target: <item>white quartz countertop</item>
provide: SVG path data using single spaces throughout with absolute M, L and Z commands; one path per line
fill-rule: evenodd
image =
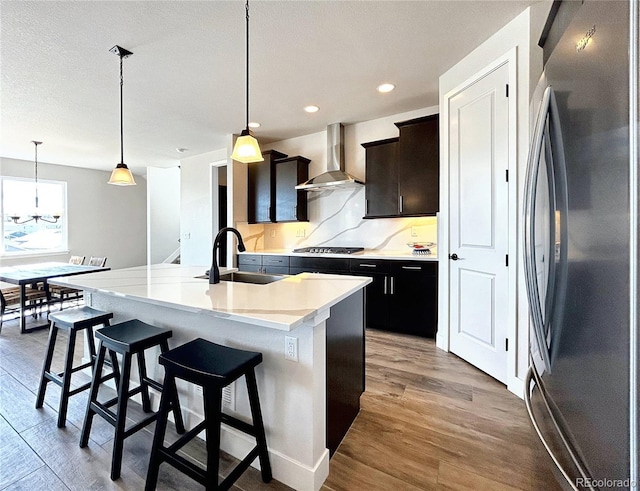
M 122 297 L 152 304 L 194 312 L 200 312 L 237 321 L 280 330 L 291 330 L 314 318 L 319 312 L 329 308 L 365 286 L 372 281 L 369 277 L 304 273 L 293 275 L 266 285 L 226 282 L 210 285 L 207 279 L 194 278 L 205 273 L 207 267 L 170 264 L 153 265 L 114 270 L 62 278 L 51 279 L 49 283 Z M 221 267 L 221 273 L 235 270 Z
M 317 257 L 340 258 L 369 259 L 407 260 L 428 261 L 437 261 L 437 247 L 431 247 L 432 254 L 428 255 L 413 255 L 408 247 L 403 250 L 390 250 L 366 249 L 361 252 L 350 254 L 335 254 L 313 253 L 294 253 L 289 249 L 273 249 L 250 251 L 238 254 L 282 255 L 294 257 L 300 256 L 303 257 Z

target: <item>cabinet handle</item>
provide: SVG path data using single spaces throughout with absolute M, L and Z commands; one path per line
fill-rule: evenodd
M 387 285 L 388 277 L 386 276 L 384 277 L 383 294 L 386 295 L 388 290 Z
M 369 200 L 367 198 L 365 201 L 365 215 L 368 215 L 369 204 Z
M 390 294 L 393 295 L 395 294 L 395 279 L 394 277 L 390 277 Z
M 402 213 L 403 211 L 403 197 L 401 194 L 399 197 L 399 212 Z
M 421 270 L 422 268 L 418 266 L 402 266 L 402 269 L 407 270 Z
M 371 264 L 367 264 L 363 263 L 358 265 L 361 267 L 375 268 L 378 266 Z
M 296 218 L 297 218 L 297 205 L 294 205 L 293 208 L 293 217 Z

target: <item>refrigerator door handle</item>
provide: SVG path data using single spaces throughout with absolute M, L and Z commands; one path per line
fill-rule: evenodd
M 544 323 L 535 267 L 535 243 L 533 239 L 535 231 L 535 216 L 536 186 L 545 133 L 547 126 L 547 118 L 549 111 L 552 89 L 549 85 L 544 92 L 536 120 L 533 139 L 530 147 L 525 182 L 524 231 L 524 251 L 525 281 L 534 333 L 541 357 L 546 370 L 550 373 L 551 367 L 548 347 L 544 333 Z

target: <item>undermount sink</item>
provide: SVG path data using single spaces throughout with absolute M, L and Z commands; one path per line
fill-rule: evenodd
M 221 281 L 256 284 L 262 285 L 271 283 L 283 279 L 286 275 L 275 275 L 247 272 L 237 272 L 228 273 L 219 275 Z M 202 275 L 197 278 L 201 278 L 208 279 L 208 275 Z

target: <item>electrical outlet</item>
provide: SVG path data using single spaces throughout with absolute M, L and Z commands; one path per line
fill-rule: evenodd
M 183 236 L 183 238 L 188 240 L 189 238 L 190 240 L 190 233 L 184 233 Z
M 289 336 L 285 336 L 285 359 L 296 362 L 298 362 L 298 339 L 294 337 Z
M 303 229 L 297 229 L 296 232 L 296 237 L 303 238 L 306 236 L 306 231 L 303 227 Z
M 275 238 L 276 236 L 276 229 L 274 228 L 275 229 L 271 229 L 270 234 L 271 238 Z
M 411 228 L 411 237 L 417 237 L 418 235 L 417 227 L 413 226 Z

